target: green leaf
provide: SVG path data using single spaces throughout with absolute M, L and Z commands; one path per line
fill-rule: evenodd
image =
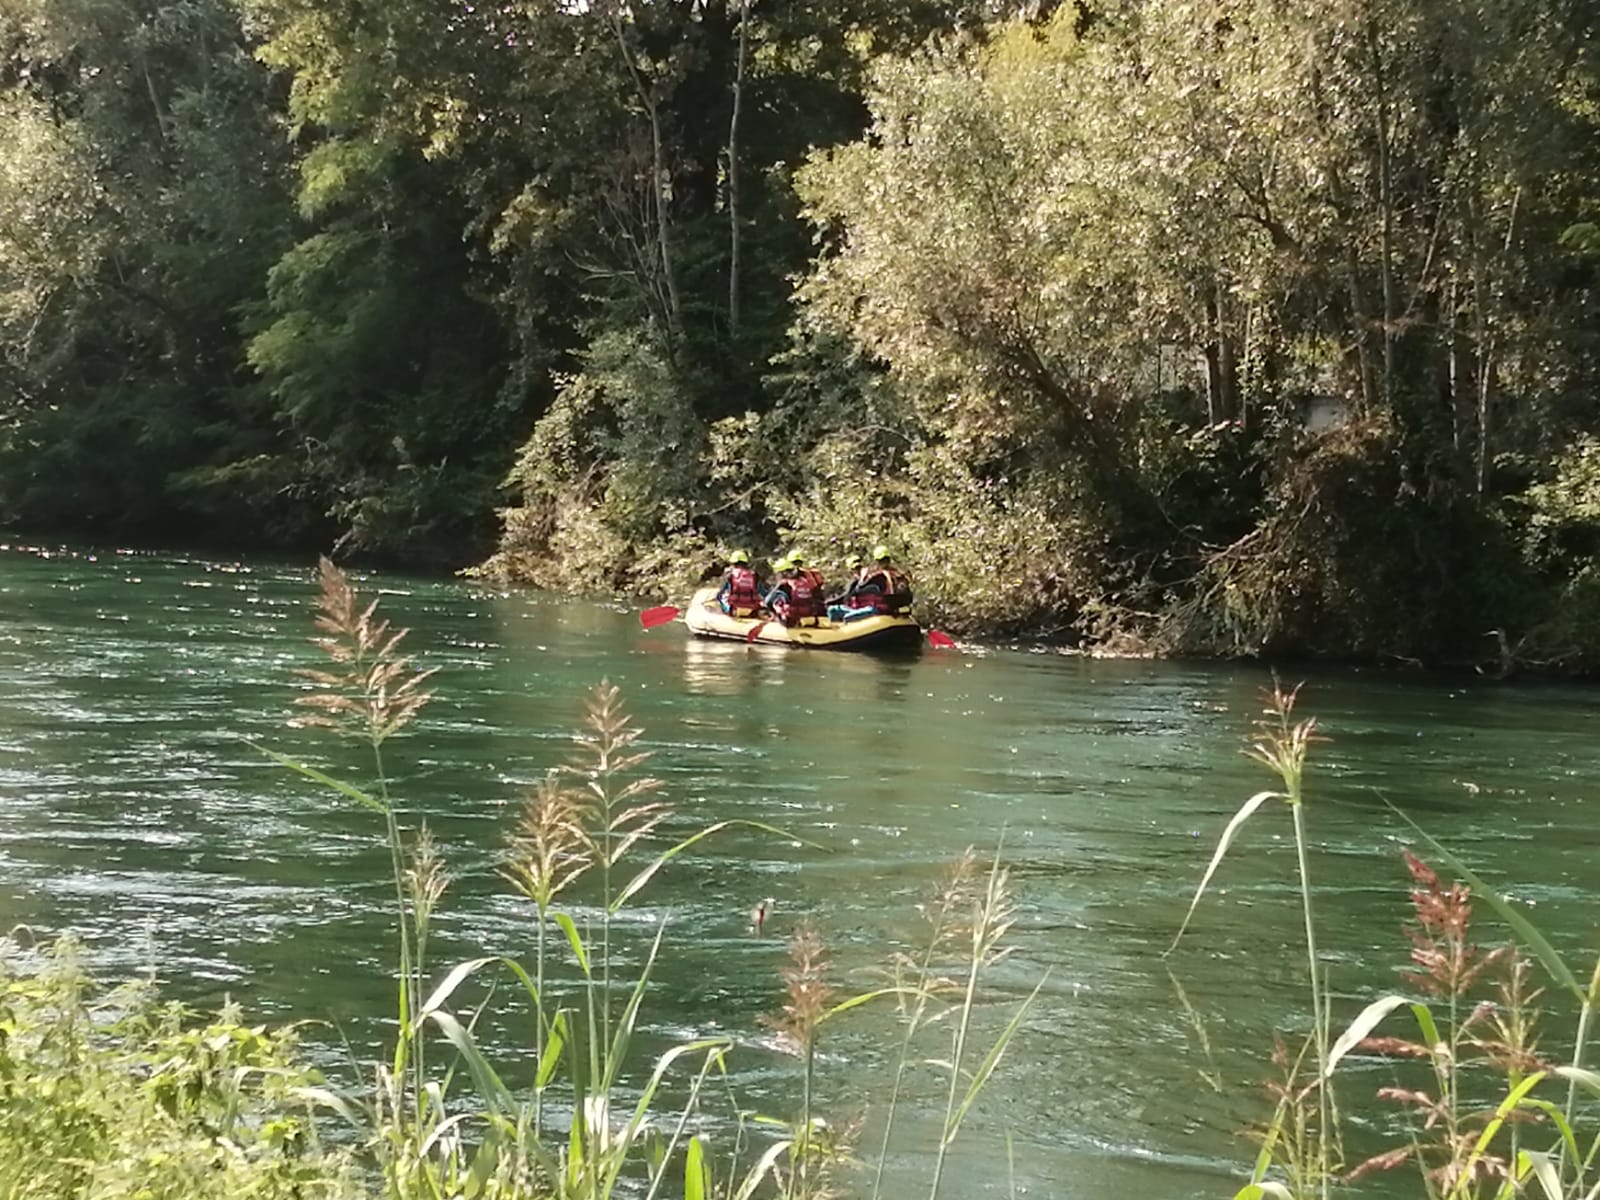
M 1193 916 L 1199 902 L 1239 828 L 1262 804 L 1271 799 L 1288 799 L 1284 793 L 1273 791 L 1262 791 L 1251 797 L 1238 809 L 1225 828 L 1178 932 L 1163 956 L 1169 954 L 1176 948 Z
M 493 1112 L 506 1112 L 514 1109 L 514 1103 L 508 1090 L 478 1048 L 472 1034 L 450 1013 L 440 1010 L 429 1014 L 429 1019 L 433 1021 L 458 1052 L 473 1078 L 481 1098 Z
M 383 802 L 369 794 L 315 768 L 253 742 L 247 742 L 251 747 L 266 757 L 291 770 L 347 797 L 368 808 L 381 814 L 388 815 L 391 810 Z
M 708 1200 L 712 1193 L 713 1187 L 710 1169 L 706 1157 L 702 1139 L 697 1135 L 690 1138 L 686 1152 L 684 1175 L 684 1200 Z
M 1584 1068 L 1569 1066 L 1557 1066 L 1552 1069 L 1552 1073 L 1567 1081 L 1576 1083 L 1589 1091 L 1595 1096 L 1600 1097 L 1600 1073 Z
M 1492 1118 L 1482 1130 L 1459 1175 L 1460 1184 L 1449 1192 L 1451 1198 L 1466 1195 L 1461 1185 L 1472 1186 L 1476 1165 L 1502 1127 L 1508 1115 L 1520 1107 L 1525 1096 L 1545 1078 L 1546 1072 L 1540 1071 L 1532 1074 L 1521 1081 L 1505 1096 L 1497 1107 Z
M 968 1088 L 944 1135 L 944 1141 L 947 1146 L 953 1141 L 966 1115 L 997 1067 L 1004 1052 L 1020 1026 L 1023 1019 L 1048 978 L 1048 971 L 1030 994 L 1021 1004 L 971 1077 Z
M 1330 1078 L 1339 1061 L 1369 1035 L 1374 1028 L 1396 1009 L 1409 1003 L 1406 997 L 1391 994 L 1369 1004 L 1351 1023 L 1330 1048 L 1323 1072 L 1323 1079 Z
M 1272 1181 L 1261 1181 L 1248 1184 L 1236 1193 L 1234 1200 L 1263 1200 L 1267 1197 L 1271 1197 L 1275 1200 L 1296 1200 L 1288 1188 L 1282 1184 Z
M 563 912 L 555 912 L 553 917 L 557 924 L 565 934 L 586 979 L 593 979 L 589 958 L 584 945 L 582 937 L 570 915 Z
M 770 1146 L 741 1182 L 739 1188 L 734 1194 L 734 1200 L 750 1200 L 768 1175 L 772 1173 L 777 1163 L 793 1149 L 793 1139 L 784 1139 Z
M 1426 1004 L 1419 1002 L 1412 1005 L 1412 1012 L 1426 1044 L 1431 1047 L 1437 1045 L 1443 1040 L 1430 1008 Z
M 615 1028 L 601 1083 L 601 1090 L 608 1093 L 615 1083 L 626 1061 L 627 1047 L 632 1035 L 648 982 L 658 957 L 665 929 L 665 922 L 657 926 L 656 936 L 638 978 Z
M 731 827 L 742 827 L 755 829 L 770 833 L 790 842 L 798 841 L 814 849 L 827 849 L 816 843 L 807 841 L 777 827 L 760 822 L 744 820 L 726 820 L 712 824 L 665 850 L 638 872 L 621 890 L 611 904 L 610 911 L 614 914 L 632 897 L 645 887 L 659 870 L 684 851 L 713 834 Z
M 898 986 L 890 986 L 869 991 L 852 996 L 828 1008 L 819 1019 L 819 1024 L 877 999 L 890 996 L 915 996 L 920 994 L 920 989 L 914 987 Z
M 1563 1194 L 1556 1167 L 1548 1154 L 1537 1151 L 1521 1150 L 1518 1155 L 1517 1172 L 1519 1179 L 1531 1174 L 1538 1182 L 1546 1200 L 1563 1200 Z
M 500 961 L 499 956 L 488 956 L 462 962 L 456 966 L 428 997 L 417 1017 L 418 1023 L 444 1004 L 464 980 L 486 965 Z
M 548 1031 L 542 1057 L 537 1066 L 535 1086 L 540 1089 L 547 1087 L 557 1071 L 569 1035 L 567 1014 L 564 1010 L 558 1012 Z

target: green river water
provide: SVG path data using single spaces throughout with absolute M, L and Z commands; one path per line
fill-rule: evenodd
M 679 625 L 641 632 L 634 608 L 394 576 L 360 579 L 438 675 L 436 701 L 388 753 L 408 820 L 427 816 L 457 877 L 439 920 L 439 962 L 484 952 L 529 953 L 529 916 L 495 876 L 496 858 L 524 787 L 566 756 L 586 691 L 604 676 L 621 686 L 684 831 L 719 818 L 748 818 L 784 827 L 814 846 L 738 831 L 703 842 L 664 873 L 634 917 L 641 932 L 666 917 L 668 950 L 647 1005 L 655 1045 L 709 1030 L 737 1038 L 740 1098 L 755 1109 L 788 1111 L 798 1080 L 760 1020 L 779 1006 L 783 935 L 806 915 L 825 933 L 841 976 L 865 989 L 871 968 L 916 930 L 913 906 L 964 847 L 1004 845 L 1019 900 L 1015 944 L 978 1011 L 989 1036 L 1041 978 L 1045 984 L 1010 1055 L 961 1136 L 949 1196 L 1006 1195 L 1009 1135 L 1018 1193 L 1064 1198 L 1229 1196 L 1252 1151 L 1236 1134 L 1268 1111 L 1263 1091 L 1274 1030 L 1307 1027 L 1302 936 L 1287 812 L 1265 809 L 1247 828 L 1179 951 L 1162 959 L 1227 815 L 1269 780 L 1240 754 L 1270 675 L 1254 667 L 1110 661 L 999 649 L 891 660 L 694 643 Z M 296 667 L 311 666 L 312 571 L 300 567 L 10 547 L 0 550 L 0 921 L 42 934 L 76 930 L 111 977 L 153 964 L 171 992 L 202 1006 L 232 995 L 263 1019 L 318 1019 L 306 1036 L 333 1073 L 374 1053 L 391 1010 L 388 861 L 371 814 L 311 789 L 265 761 L 248 740 L 360 775 L 361 758 L 288 726 Z M 1331 740 L 1316 748 L 1308 809 L 1323 945 L 1342 1019 L 1394 986 L 1406 955 L 1402 829 L 1381 798 L 1400 806 L 1501 884 L 1577 959 L 1594 951 L 1600 900 L 1600 691 L 1308 668 L 1302 705 Z M 868 1149 L 893 1058 L 888 1017 L 867 1012 L 824 1043 L 822 1107 L 842 1118 L 864 1114 Z M 939 1080 L 917 1075 L 891 1163 L 897 1194 L 918 1195 L 943 1102 Z M 1199 1081 L 1206 1063 L 1167 968 L 1204 1019 L 1223 1095 Z M 1346 1094 L 1368 1097 L 1388 1068 L 1354 1063 Z M 768 937 L 752 937 L 745 914 L 764 895 L 777 900 Z M 1374 1195 L 1412 1193 L 1389 1180 Z

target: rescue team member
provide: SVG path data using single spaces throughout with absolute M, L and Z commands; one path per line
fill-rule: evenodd
M 767 598 L 768 606 L 786 626 L 817 625 L 824 614 L 825 606 L 822 578 L 818 572 L 803 567 L 803 558 L 796 552 L 775 561 L 773 565 L 779 576 Z
M 873 564 L 863 568 L 858 583 L 853 585 L 846 599 L 858 606 L 870 606 L 880 612 L 895 614 L 906 612 L 914 600 L 909 576 L 893 564 L 891 554 L 886 546 L 878 545 L 872 552 Z
M 754 569 L 749 564 L 749 554 L 743 550 L 735 550 L 729 556 L 729 565 L 718 593 L 717 600 L 723 611 L 729 615 L 742 618 L 755 616 L 765 604 L 767 596 Z

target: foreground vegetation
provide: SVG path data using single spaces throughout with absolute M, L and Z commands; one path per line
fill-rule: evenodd
M 555 588 L 678 593 L 727 548 L 803 545 L 824 568 L 885 539 L 916 574 L 927 615 L 948 626 L 1223 655 L 1299 653 L 1579 671 L 1600 668 L 1600 427 L 1596 287 L 1600 279 L 1600 78 L 1594 5 L 1540 0 L 1368 0 L 1330 4 L 1192 0 L 709 0 L 348 5 L 326 0 L 0 0 L 0 524 L 109 536 L 312 545 L 455 567 L 489 557 L 491 573 Z
M 1446 885 L 1427 863 L 1406 849 L 1413 918 L 1405 927 L 1411 969 L 1401 975 L 1410 990 L 1373 999 L 1345 1025 L 1334 1025 L 1331 971 L 1318 954 L 1316 892 L 1309 874 L 1304 776 L 1317 722 L 1293 717 L 1297 693 L 1274 688 L 1250 755 L 1270 770 L 1278 786 L 1249 798 L 1228 821 L 1174 944 L 1176 948 L 1240 829 L 1265 806 L 1283 804 L 1290 812 L 1304 922 L 1310 1030 L 1279 1036 L 1273 1060 L 1280 1073 L 1269 1085 L 1276 1107 L 1258 1130 L 1259 1151 L 1249 1180 L 1234 1200 L 1325 1200 L 1374 1172 L 1411 1170 L 1417 1183 L 1405 1193 L 1435 1200 L 1591 1200 L 1600 1194 L 1600 1132 L 1594 1100 L 1600 1096 L 1600 1073 L 1587 1065 L 1595 1013 L 1600 1007 L 1600 956 L 1586 985 L 1527 917 L 1403 814 L 1395 813 L 1429 849 L 1467 881 Z M 1390 1059 L 1392 1083 L 1376 1088 L 1375 1099 L 1394 1110 L 1387 1119 L 1341 1084 L 1340 1066 L 1362 1052 Z M 1473 888 L 1522 941 L 1485 949 L 1473 941 Z M 1552 1029 L 1535 969 L 1542 969 L 1564 1006 L 1577 1014 L 1570 1036 Z M 1389 1148 L 1352 1160 L 1350 1143 L 1375 1128 L 1394 1129 Z M 1570 1051 L 1548 1047 L 1570 1037 Z
M 638 1048 L 657 962 L 675 951 L 667 919 L 627 920 L 625 911 L 681 853 L 728 827 L 726 821 L 687 833 L 650 778 L 616 688 L 595 688 L 571 764 L 532 789 L 506 842 L 501 874 L 527 902 L 534 947 L 531 963 L 490 956 L 444 966 L 429 956 L 429 930 L 451 884 L 443 853 L 426 829 L 405 828 L 388 788 L 385 748 L 428 703 L 428 673 L 401 652 L 401 639 L 325 560 L 318 622 L 326 665 L 304 672 L 301 720 L 357 739 L 372 753 L 372 786 L 360 787 L 270 752 L 281 764 L 370 816 L 391 850 L 395 896 L 395 1011 L 389 1053 L 364 1084 L 331 1085 L 302 1063 L 293 1032 L 246 1026 L 232 1007 L 208 1023 L 156 998 L 148 981 L 105 991 L 90 982 L 71 941 L 31 954 L 11 945 L 0 959 L 0 1194 L 19 1197 L 418 1198 L 775 1197 L 954 1195 L 946 1171 L 949 1150 L 1021 1028 L 1038 988 L 981 1039 L 975 1009 L 990 970 L 1009 953 L 1013 910 L 1006 868 L 965 855 L 928 890 L 920 944 L 886 963 L 878 986 L 850 994 L 830 976 L 822 933 L 803 920 L 790 938 L 779 1007 L 767 1021 L 773 1048 L 798 1060 L 798 1094 L 789 1113 L 755 1113 L 739 1103 L 740 1053 L 729 1036 L 690 1037 L 647 1059 Z M 1452 1200 L 1590 1200 L 1600 1194 L 1600 1074 L 1585 1064 L 1600 992 L 1600 965 L 1586 985 L 1528 919 L 1418 829 L 1417 838 L 1473 886 L 1450 884 L 1408 851 L 1413 888 L 1408 988 L 1335 1020 L 1335 983 L 1317 949 L 1317 890 L 1308 870 L 1313 805 L 1304 784 L 1316 723 L 1294 717 L 1295 695 L 1276 691 L 1250 752 L 1277 781 L 1244 803 L 1225 829 L 1173 945 L 1203 913 L 1205 896 L 1242 826 L 1273 806 L 1288 809 L 1301 883 L 1310 1025 L 1280 1034 L 1273 1106 L 1260 1120 L 1256 1160 L 1235 1200 L 1326 1200 L 1377 1170 L 1415 1169 L 1413 1195 Z M 831 1113 L 815 1064 L 840 1023 L 876 1010 L 894 1015 L 887 1111 L 873 1115 L 873 1139 Z M 943 1111 L 921 1180 L 886 1176 L 900 1100 L 927 1071 L 942 1077 Z M 1376 1094 L 1402 1118 L 1386 1121 L 1345 1076 L 1353 1055 L 1393 1057 L 1393 1083 Z M 473 985 L 492 979 L 513 993 L 526 1043 L 488 1046 L 479 1038 L 499 991 Z M 1473 892 L 1492 906 L 1526 948 L 1479 948 L 1472 932 Z M 1541 999 L 1540 970 L 1577 1015 L 1570 1053 Z M 1393 1129 L 1393 1144 L 1365 1157 L 1349 1151 L 1376 1128 Z

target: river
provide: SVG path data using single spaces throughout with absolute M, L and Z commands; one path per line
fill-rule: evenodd
M 526 786 L 567 755 L 586 692 L 603 677 L 620 686 L 684 828 L 732 817 L 782 826 L 794 840 L 741 829 L 702 842 L 663 873 L 640 914 L 668 921 L 667 951 L 647 1014 L 657 1044 L 707 1029 L 737 1037 L 741 1099 L 770 1112 L 792 1106 L 797 1078 L 760 1021 L 779 1006 L 783 938 L 803 916 L 823 931 L 841 980 L 865 989 L 873 966 L 916 931 L 915 904 L 963 849 L 1002 850 L 1018 897 L 1014 947 L 981 998 L 979 1028 L 991 1037 L 1036 983 L 1044 984 L 1013 1049 L 957 1143 L 953 1196 L 1021 1194 L 1067 1198 L 1228 1196 L 1252 1151 L 1237 1132 L 1265 1116 L 1273 1030 L 1306 1028 L 1302 938 L 1288 812 L 1266 807 L 1246 828 L 1178 951 L 1162 959 L 1228 814 L 1270 780 L 1241 754 L 1271 676 L 1258 667 L 1099 660 L 997 648 L 892 661 L 693 642 L 678 625 L 642 632 L 632 608 L 395 576 L 357 577 L 437 674 L 435 701 L 387 753 L 407 820 L 428 819 L 456 876 L 439 919 L 439 956 L 528 952 L 529 916 L 495 875 L 500 847 Z M 251 742 L 360 776 L 362 759 L 288 724 L 299 667 L 312 666 L 310 568 L 12 546 L 0 550 L 0 921 L 43 935 L 76 930 L 108 977 L 153 965 L 171 993 L 204 1007 L 231 995 L 262 1019 L 315 1019 L 306 1037 L 335 1074 L 381 1042 L 390 1002 L 387 859 L 371 814 L 313 789 L 269 763 Z M 1341 1020 L 1398 983 L 1407 952 L 1403 828 L 1383 803 L 1397 804 L 1508 890 L 1587 974 L 1600 894 L 1600 692 L 1573 686 L 1504 685 L 1376 671 L 1305 669 L 1301 706 L 1329 739 L 1314 748 L 1307 809 L 1322 936 Z M 868 1012 L 823 1043 L 822 1105 L 842 1119 L 864 1113 L 868 1144 L 893 1057 L 887 1015 Z M 917 1074 L 890 1167 L 911 1195 L 937 1131 L 942 1087 L 931 1071 Z M 1347 1092 L 1364 1106 L 1383 1069 L 1355 1064 Z M 776 900 L 767 937 L 751 936 L 746 913 L 763 896 Z M 1172 983 L 1176 976 L 1207 1032 L 1209 1060 Z M 1200 1081 L 1204 1069 L 1222 1077 L 1221 1095 Z

